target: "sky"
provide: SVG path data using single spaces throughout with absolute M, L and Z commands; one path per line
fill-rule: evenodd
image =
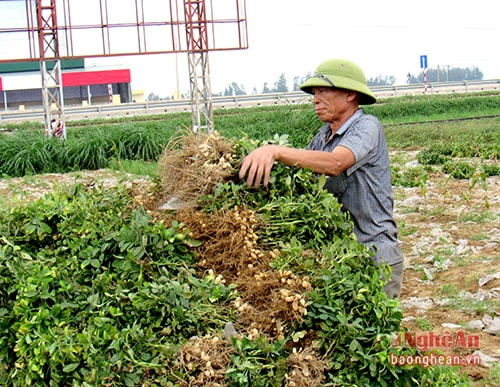
M 479 0 L 464 3 L 453 0 L 362 0 L 352 1 L 314 0 L 246 0 L 249 48 L 244 50 L 218 51 L 208 53 L 211 87 L 213 93 L 223 92 L 227 86 L 234 82 L 243 87 L 247 93 L 261 92 L 265 82 L 271 88 L 283 73 L 291 89 L 294 76 L 303 77 L 313 72 L 321 61 L 331 58 L 345 58 L 353 61 L 362 67 L 367 78 L 394 76 L 397 84 L 405 84 L 407 72 L 417 75 L 420 71 L 420 55 L 426 55 L 429 68 L 459 67 L 464 68 L 477 67 L 484 73 L 484 79 L 500 79 L 500 52 L 497 41 L 500 37 L 500 24 L 497 19 L 500 7 L 495 0 Z M 187 93 L 189 89 L 188 58 L 186 53 L 86 59 L 86 66 L 124 66 L 131 69 L 132 90 L 144 90 L 146 97 L 152 92 L 162 97 L 172 96 L 178 85 L 181 92 Z M 214 10 L 232 4 L 234 0 L 211 0 Z M 146 4 L 154 0 L 145 0 Z
M 323 60 L 336 57 L 352 60 L 362 67 L 368 79 L 380 76 L 395 76 L 397 84 L 405 83 L 407 72 L 417 74 L 422 71 L 420 67 L 420 56 L 426 54 L 429 68 L 444 68 L 448 66 L 466 68 L 476 66 L 483 72 L 485 80 L 500 78 L 500 51 L 497 46 L 500 35 L 500 24 L 497 19 L 500 8 L 497 2 L 489 0 L 479 0 L 464 3 L 453 0 L 362 0 L 352 1 L 312 0 L 246 0 L 249 49 L 209 53 L 210 77 L 213 94 L 222 91 L 233 82 L 244 86 L 246 93 L 252 93 L 255 87 L 260 93 L 265 82 L 272 87 L 283 72 L 291 87 L 294 76 L 303 77 L 314 70 Z M 146 56 L 140 60 L 147 72 L 131 67 L 133 87 L 161 95 L 170 90 L 176 61 L 168 54 L 159 56 L 152 61 Z M 177 58 L 180 90 L 189 90 L 187 54 L 179 54 Z M 147 77 L 153 72 L 162 78 L 152 82 Z M 213 7 L 217 7 L 217 0 L 213 0 Z

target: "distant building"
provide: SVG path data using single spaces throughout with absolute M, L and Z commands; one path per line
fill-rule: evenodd
M 65 106 L 77 106 L 110 103 L 125 103 L 132 102 L 131 81 L 131 74 L 130 69 L 111 67 L 85 67 L 84 59 L 61 60 L 63 94 Z M 27 108 L 35 109 L 43 108 L 42 95 L 42 78 L 38 62 L 15 62 L 11 63 L 0 63 L 0 104 L 5 111 Z

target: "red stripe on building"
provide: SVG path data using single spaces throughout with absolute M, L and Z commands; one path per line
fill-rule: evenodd
M 62 74 L 62 82 L 63 86 L 77 86 L 99 84 L 130 83 L 131 80 L 130 69 L 122 69 L 120 70 L 87 71 L 83 72 L 70 72 Z
M 3 91 L 2 79 L 0 76 L 0 91 Z

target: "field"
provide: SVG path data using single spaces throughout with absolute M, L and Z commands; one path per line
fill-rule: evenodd
M 486 322 L 489 317 L 496 318 L 500 303 L 498 291 L 500 282 L 494 275 L 500 271 L 499 227 L 500 207 L 500 176 L 488 177 L 483 184 L 471 187 L 471 180 L 455 180 L 440 172 L 435 172 L 428 180 L 425 187 L 406 188 L 396 187 L 395 213 L 401 232 L 402 245 L 406 260 L 403 294 L 401 300 L 405 310 L 405 325 L 413 331 L 420 332 L 431 331 L 441 335 L 448 331 L 452 336 L 460 331 L 480 335 L 480 346 L 477 350 L 493 358 L 489 368 L 473 366 L 465 367 L 473 380 L 480 380 L 476 385 L 498 386 L 500 382 L 498 371 L 500 357 L 498 335 L 496 328 L 489 333 L 485 331 L 489 323 L 481 324 L 474 329 L 468 328 L 471 322 L 479 320 Z M 488 275 L 493 275 L 493 279 L 481 286 L 481 280 L 486 279 Z M 412 158 L 413 152 L 405 152 L 404 157 Z M 454 353 L 464 353 L 463 349 L 455 348 Z M 395 159 L 402 156 L 394 154 Z
M 440 108 L 451 102 L 424 101 L 438 113 L 431 115 L 403 112 L 410 104 L 392 107 L 385 103 L 378 112 L 385 127 L 391 154 L 395 200 L 395 212 L 406 262 L 403 292 L 400 301 L 403 311 L 403 327 L 426 338 L 430 334 L 456 337 L 461 334 L 479 335 L 479 346 L 472 348 L 453 346 L 436 345 L 437 349 L 447 354 L 458 354 L 463 357 L 480 351 L 483 365 L 461 366 L 460 370 L 468 373 L 474 387 L 500 386 L 499 317 L 500 313 L 500 183 L 498 154 L 500 141 L 500 109 L 495 110 L 488 105 L 475 112 Z M 37 174 L 21 177 L 6 177 L 0 180 L 0 194 L 2 207 L 10 207 L 33 201 L 61 184 L 70 186 L 78 182 L 87 187 L 102 184 L 106 187 L 113 187 L 124 182 L 145 196 L 157 176 L 156 161 L 128 161 L 115 158 L 106 168 L 68 172 Z M 287 128 L 306 126 L 309 130 L 289 139 L 296 146 L 301 146 L 317 125 L 313 117 L 300 110 L 281 110 L 277 114 L 265 109 L 257 112 L 228 112 L 219 121 L 228 120 L 227 127 L 238 127 L 237 133 L 221 130 L 222 134 L 232 136 L 244 131 L 251 137 L 257 133 L 263 139 L 287 133 Z M 385 113 L 393 108 L 401 114 Z M 500 95 L 493 95 L 497 104 Z

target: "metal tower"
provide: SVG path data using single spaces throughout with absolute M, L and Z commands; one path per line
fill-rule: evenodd
M 42 75 L 43 102 L 45 113 L 45 124 L 48 135 L 65 137 L 64 105 L 61 60 L 100 57 L 174 53 L 187 52 L 188 58 L 192 112 L 193 130 L 213 131 L 213 118 L 208 51 L 236 50 L 248 48 L 245 0 L 167 0 L 156 2 L 145 0 L 121 0 L 117 2 L 98 0 L 26 0 L 26 24 L 0 28 L 2 39 L 12 36 L 17 40 L 24 32 L 27 44 L 18 45 L 20 50 L 27 46 L 28 51 L 9 58 L 8 50 L 0 50 L 0 63 L 30 61 L 39 61 Z M 223 44 L 216 44 L 216 35 L 223 39 Z M 57 17 L 57 8 L 63 14 L 60 21 Z
M 205 0 L 184 0 L 184 9 L 186 22 L 186 31 L 188 55 L 190 84 L 190 93 L 192 105 L 192 115 L 193 131 L 196 132 L 203 130 L 209 132 L 213 132 L 213 118 L 212 97 L 210 81 L 210 74 L 208 56 L 208 41 Z
M 58 36 L 56 4 L 55 0 L 36 0 L 36 9 L 40 58 L 40 69 L 42 77 L 42 96 L 44 109 L 45 125 L 45 132 L 48 137 L 59 137 L 66 138 L 66 133 L 64 111 L 64 102 L 61 71 L 61 64 L 59 52 L 59 40 Z

